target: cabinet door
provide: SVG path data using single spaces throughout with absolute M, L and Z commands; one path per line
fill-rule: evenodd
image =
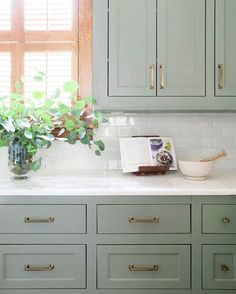
M 109 3 L 109 96 L 156 96 L 156 11 L 156 0 L 110 0 Z
M 235 13 L 236 11 L 236 0 L 216 0 L 216 28 L 215 37 L 216 35 L 215 44 L 216 59 L 215 64 L 215 78 L 216 76 L 215 86 L 216 96 L 236 96 L 236 36 L 236 29 L 235 31 L 236 23 Z
M 158 0 L 158 85 L 158 96 L 205 96 L 205 0 Z

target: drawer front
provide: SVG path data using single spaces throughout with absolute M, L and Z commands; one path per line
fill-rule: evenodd
M 0 205 L 0 233 L 35 234 L 48 234 L 46 233 L 54 234 L 52 233 L 58 234 L 69 233 L 73 234 L 80 233 L 86 233 L 86 205 Z
M 104 234 L 121 233 L 130 233 L 128 234 L 137 233 L 151 234 L 166 233 L 190 233 L 190 205 L 98 205 L 97 209 L 98 217 L 98 233 Z
M 214 289 L 231 290 L 229 289 L 236 290 L 236 274 L 235 276 L 236 268 L 236 245 L 204 245 L 203 248 L 203 289 Z
M 6 289 L 11 288 L 15 289 L 30 288 L 85 288 L 86 286 L 85 282 L 86 278 L 85 275 L 86 271 L 85 264 L 85 245 L 80 245 L 72 246 L 68 245 L 64 246 L 59 245 L 55 246 L 49 245 L 44 245 L 20 246 L 14 245 L 4 246 L 0 246 L 0 258 L 1 272 L 5 274 L 0 276 L 0 288 Z
M 190 246 L 186 245 L 98 245 L 97 248 L 98 272 L 98 288 L 105 289 L 121 288 L 128 289 L 168 289 L 166 288 L 175 289 L 190 289 Z
M 203 233 L 211 233 L 232 234 L 236 234 L 236 205 L 203 205 L 202 214 L 203 212 Z

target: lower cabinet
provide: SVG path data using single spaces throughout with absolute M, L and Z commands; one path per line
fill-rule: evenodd
M 191 272 L 190 265 L 190 245 L 98 245 L 97 249 L 98 271 L 98 288 L 135 289 L 189 289 Z
M 98 196 L 90 197 L 80 196 L 50 197 L 27 196 L 27 200 L 18 195 L 16 203 L 9 197 L 0 196 L 0 294 L 236 294 L 236 201 L 235 196 L 126 196 Z
M 83 245 L 32 245 L 2 245 L 0 248 L 0 271 L 3 273 L 0 277 L 0 287 L 3 289 L 26 289 L 31 288 L 41 289 L 82 288 L 86 288 L 86 265 L 85 246 Z

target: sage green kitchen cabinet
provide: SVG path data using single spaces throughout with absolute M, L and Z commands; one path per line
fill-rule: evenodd
M 215 86 L 216 96 L 236 96 L 236 36 L 236 20 L 235 16 L 236 10 L 236 0 L 216 0 L 216 14 L 215 18 L 216 28 L 215 50 L 216 54 L 215 61 L 215 75 L 216 77 Z
M 93 0 L 93 95 L 98 101 L 97 108 L 104 111 L 144 112 L 149 111 L 199 111 L 203 112 L 218 111 L 236 111 L 236 58 L 234 53 L 236 48 L 235 25 L 235 0 Z M 219 90 L 219 83 L 224 85 Z
M 157 79 L 158 77 L 158 96 L 205 96 L 205 0 L 179 0 L 175 1 L 171 0 L 158 0 L 157 19 L 157 23 L 158 48 L 157 52 L 158 70 Z
M 54 196 L 37 195 L 0 196 L 0 294 L 236 294 L 235 268 L 236 260 L 236 202 L 235 195 L 183 196 L 173 194 L 173 196 L 123 195 L 90 196 L 92 195 Z M 23 221 L 26 216 L 32 218 L 30 223 Z M 13 230 L 13 223 L 19 230 Z M 199 194 L 202 192 L 199 185 Z
M 109 96 L 156 96 L 156 11 L 156 0 L 113 0 L 109 2 Z

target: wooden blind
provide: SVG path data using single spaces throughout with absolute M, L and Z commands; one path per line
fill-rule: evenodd
M 91 86 L 91 46 L 92 12 L 92 0 L 1 0 L 0 11 L 0 96 L 8 92 L 10 88 L 13 92 L 15 83 L 20 77 L 24 76 L 25 86 L 25 93 L 29 94 L 33 90 L 38 87 L 33 80 L 32 77 L 37 70 L 46 72 L 47 78 L 43 86 L 49 95 L 55 87 L 58 87 L 63 81 L 71 79 L 77 79 L 84 85 L 80 85 L 84 92 L 80 95 L 90 94 Z M 84 75 L 85 79 L 77 77 L 80 70 L 80 75 Z M 80 59 L 80 64 L 78 67 L 78 59 Z

